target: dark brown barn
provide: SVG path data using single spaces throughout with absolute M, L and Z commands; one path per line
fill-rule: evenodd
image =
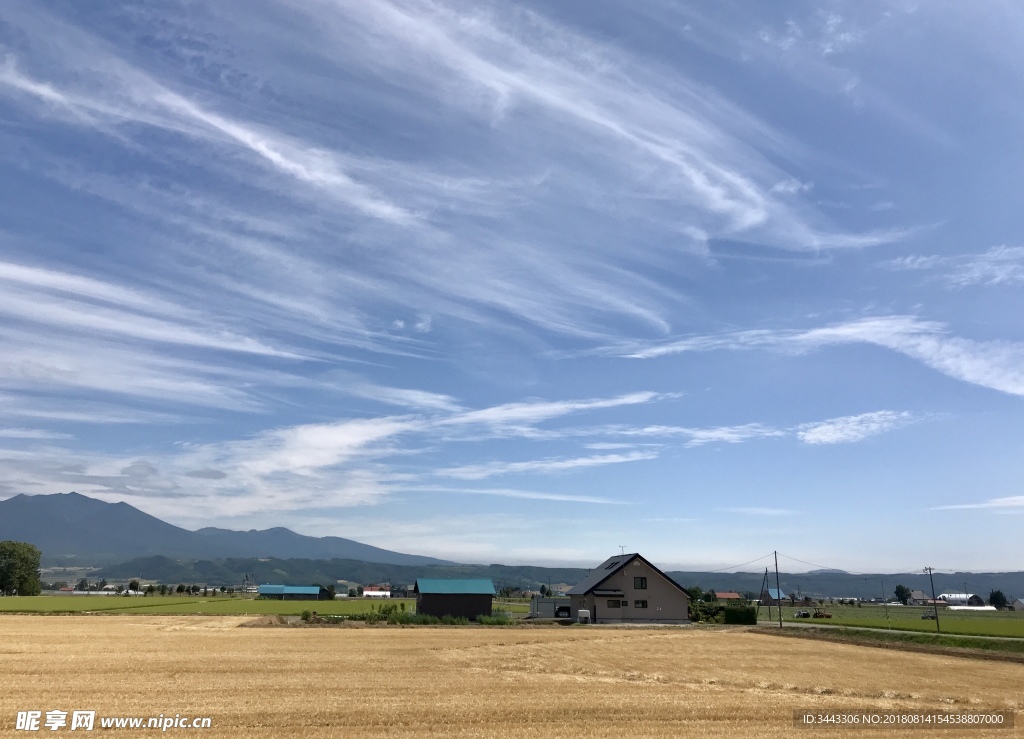
M 488 579 L 417 579 L 414 589 L 417 601 L 416 609 L 417 613 L 438 617 L 451 616 L 475 620 L 480 616 L 492 616 L 492 600 L 496 592 L 492 581 Z

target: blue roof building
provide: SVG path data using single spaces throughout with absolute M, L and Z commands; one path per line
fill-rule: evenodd
M 329 591 L 319 586 L 292 586 L 269 584 L 261 584 L 258 589 L 259 597 L 263 598 L 283 600 L 330 600 L 331 596 Z
M 761 593 L 760 603 L 763 605 L 777 605 L 786 600 L 790 599 L 782 590 L 774 588 L 767 588 Z

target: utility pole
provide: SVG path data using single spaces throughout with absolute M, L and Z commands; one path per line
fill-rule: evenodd
M 768 614 L 768 621 L 772 621 L 771 608 L 771 601 L 770 592 L 768 592 L 768 568 L 766 567 L 762 583 L 761 593 L 768 593 L 769 596 L 767 600 Z M 761 595 L 759 593 L 758 604 L 758 614 L 759 616 L 759 611 Z
M 941 633 L 939 617 L 939 608 L 936 602 L 934 582 L 932 574 L 933 568 L 926 566 L 925 570 L 929 575 L 930 580 L 933 604 L 937 629 L 937 633 Z
M 881 579 L 882 597 L 886 615 L 887 623 L 888 628 L 891 629 L 891 623 L 889 619 L 888 605 L 887 600 L 886 593 L 884 585 L 884 579 Z
M 782 594 L 779 582 L 779 577 L 777 557 L 777 551 L 775 551 L 775 569 L 777 589 L 777 594 L 779 597 L 779 603 L 777 608 L 780 630 L 783 626 L 782 621 L 782 609 L 781 598 Z

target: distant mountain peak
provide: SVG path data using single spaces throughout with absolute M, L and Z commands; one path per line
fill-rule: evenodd
M 11 539 L 31 542 L 41 549 L 45 560 L 60 557 L 71 557 L 100 564 L 140 557 L 159 555 L 182 559 L 206 559 L 267 557 L 281 559 L 348 559 L 381 564 L 452 564 L 437 559 L 391 551 L 339 537 L 309 537 L 282 527 L 261 530 L 238 531 L 212 527 L 192 531 L 172 525 L 123 502 L 109 503 L 74 492 L 45 495 L 18 495 L 0 502 L 0 540 Z

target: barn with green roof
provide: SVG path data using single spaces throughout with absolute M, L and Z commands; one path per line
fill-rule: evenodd
M 491 579 L 417 579 L 414 589 L 416 596 L 416 610 L 418 614 L 430 615 L 440 618 L 445 616 L 464 617 L 470 620 L 476 620 L 481 616 L 492 616 L 492 601 L 496 592 Z

